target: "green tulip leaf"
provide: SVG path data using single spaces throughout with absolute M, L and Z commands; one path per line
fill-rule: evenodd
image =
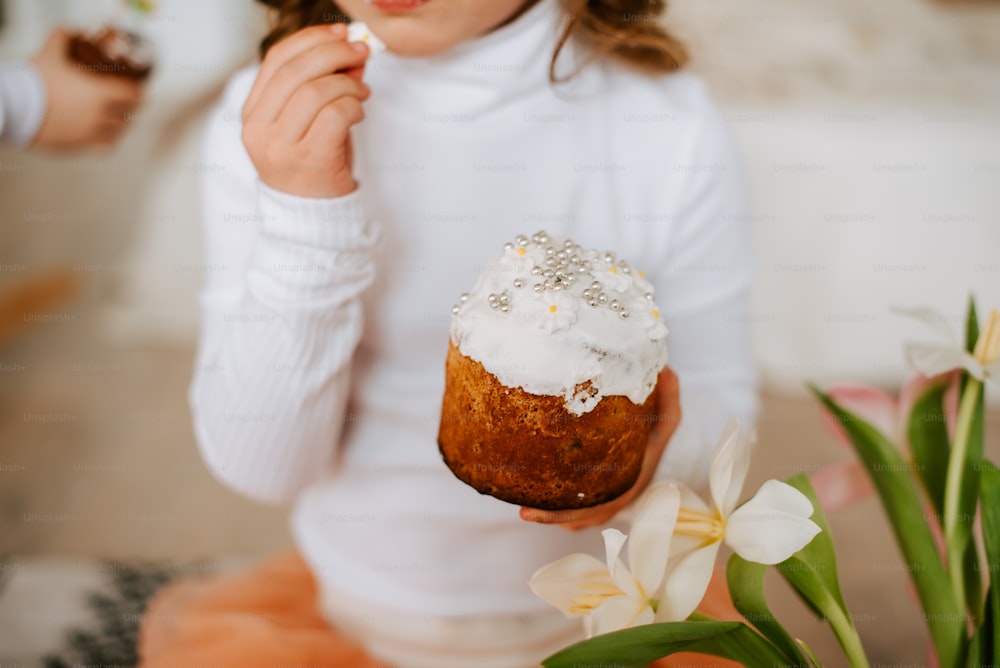
M 730 594 L 737 611 L 749 622 L 783 654 L 786 661 L 794 665 L 808 665 L 808 661 L 791 636 L 778 621 L 767 606 L 764 588 L 764 581 L 768 566 L 748 561 L 733 553 L 727 564 L 727 578 Z
M 923 512 L 923 502 L 917 483 L 908 471 L 908 466 L 897 449 L 879 430 L 843 408 L 822 391 L 814 387 L 815 394 L 840 422 L 850 439 L 877 491 L 919 597 L 932 638 L 943 666 L 955 666 L 961 661 L 965 636 L 965 611 L 960 609 L 951 589 L 950 582 Z
M 620 668 L 647 668 L 653 661 L 677 652 L 693 652 L 728 658 L 742 663 L 749 668 L 771 668 L 784 662 L 781 654 L 748 627 L 739 622 L 701 621 L 688 621 L 645 625 L 601 635 L 576 643 L 541 662 L 547 668 L 577 668 L 588 665 L 605 665 Z
M 971 354 L 973 352 L 979 337 L 979 328 L 977 311 L 974 296 L 970 294 L 967 310 L 965 338 L 965 346 L 967 351 Z
M 981 497 L 983 541 L 986 555 L 986 570 L 990 578 L 990 588 L 986 598 L 986 608 L 983 621 L 984 633 L 990 653 L 981 662 L 985 665 L 996 665 L 1000 659 L 1000 580 L 1000 505 L 1000 470 L 991 462 L 984 460 L 981 466 Z
M 810 665 L 816 668 L 823 668 L 822 663 L 818 659 L 812 649 L 808 646 L 806 642 L 801 639 L 797 639 L 797 643 L 802 649 L 809 659 Z
M 909 415 L 907 425 L 907 434 L 916 467 L 940 523 L 943 517 L 945 488 L 950 446 L 950 442 L 943 403 L 948 386 L 947 382 L 938 382 L 933 384 L 917 398 Z
M 841 592 L 836 565 L 836 551 L 828 521 L 824 514 L 818 498 L 807 476 L 802 473 L 788 478 L 785 482 L 804 494 L 812 504 L 814 511 L 810 519 L 820 527 L 821 531 L 809 543 L 786 562 L 788 566 L 778 565 L 778 569 L 783 575 L 788 572 L 801 572 L 804 567 L 814 572 L 820 584 L 843 611 L 848 611 Z M 810 601 L 810 605 L 816 612 L 815 601 Z M 819 611 L 821 617 L 826 611 Z

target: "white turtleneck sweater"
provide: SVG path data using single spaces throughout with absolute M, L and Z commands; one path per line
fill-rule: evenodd
M 649 78 L 617 64 L 589 67 L 568 86 L 552 86 L 547 70 L 562 17 L 556 0 L 543 0 L 514 23 L 435 58 L 411 59 L 385 54 L 369 62 L 365 76 L 373 92 L 353 136 L 359 191 L 339 199 L 302 199 L 261 185 L 240 139 L 240 110 L 257 72 L 252 68 L 235 75 L 207 130 L 203 198 L 208 272 L 202 297 L 203 329 L 191 397 L 198 440 L 208 466 L 227 486 L 266 503 L 295 502 L 293 522 L 297 544 L 323 585 L 393 609 L 445 616 L 528 612 L 546 608 L 526 587 L 535 569 L 572 552 L 599 552 L 601 541 L 596 529 L 576 533 L 519 520 L 518 508 L 478 493 L 455 478 L 442 462 L 436 442 L 452 305 L 506 240 L 543 229 L 590 247 L 612 249 L 651 278 L 668 327 L 669 361 L 680 377 L 684 419 L 664 458 L 662 473 L 701 486 L 716 437 L 735 413 L 752 420 L 755 404 L 746 297 L 754 267 L 742 181 L 723 122 L 699 80 L 687 74 Z

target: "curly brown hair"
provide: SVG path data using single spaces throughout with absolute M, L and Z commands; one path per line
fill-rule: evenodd
M 649 73 L 658 74 L 673 72 L 683 67 L 689 60 L 688 52 L 682 43 L 665 28 L 661 19 L 666 10 L 667 0 L 560 0 L 569 21 L 557 42 L 549 68 L 550 80 L 554 83 L 567 80 L 578 73 L 579 69 L 564 78 L 556 76 L 556 62 L 563 48 L 572 36 L 595 48 L 590 62 L 609 54 L 630 66 Z M 260 49 L 262 57 L 276 43 L 303 28 L 313 25 L 338 22 L 347 22 L 351 19 L 331 0 L 256 0 L 274 10 L 272 29 L 262 42 Z

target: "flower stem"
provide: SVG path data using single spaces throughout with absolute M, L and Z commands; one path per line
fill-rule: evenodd
M 853 623 L 837 602 L 827 595 L 828 600 L 819 607 L 824 613 L 828 622 L 839 642 L 852 668 L 868 668 L 870 665 L 865 653 L 861 640 Z
M 948 572 L 960 611 L 966 610 L 963 557 L 966 546 L 959 533 L 959 507 L 971 428 L 974 413 L 977 407 L 979 393 L 982 382 L 969 376 L 962 396 L 957 418 L 954 440 L 949 457 L 946 479 L 943 523 L 948 560 Z

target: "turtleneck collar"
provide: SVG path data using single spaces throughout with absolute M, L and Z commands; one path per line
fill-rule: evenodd
M 463 43 L 445 53 L 431 57 L 409 58 L 385 53 L 370 62 L 367 69 L 366 80 L 383 103 L 395 106 L 408 106 L 421 113 L 460 114 L 473 118 L 490 111 L 510 101 L 519 99 L 549 85 L 549 66 L 558 36 L 564 25 L 565 17 L 559 0 L 540 0 L 515 20 L 485 35 Z

